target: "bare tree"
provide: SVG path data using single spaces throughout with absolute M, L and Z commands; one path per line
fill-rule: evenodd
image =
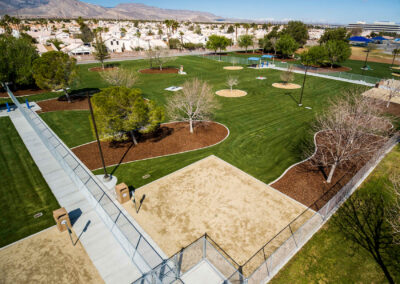
M 239 82 L 237 77 L 229 76 L 227 79 L 227 84 L 230 88 L 231 93 L 233 90 L 233 86 L 236 86 L 238 83 Z
M 155 51 L 150 48 L 151 49 L 146 50 L 145 54 L 147 59 L 149 60 L 150 70 L 153 66 L 153 64 L 155 57 Z
M 373 100 L 359 96 L 345 96 L 341 99 L 337 99 L 332 102 L 326 113 L 318 117 L 315 130 L 321 132 L 319 139 L 317 139 L 317 152 L 312 156 L 311 161 L 318 166 L 327 168 L 330 167 L 327 183 L 330 183 L 337 167 L 343 165 L 355 165 L 360 162 L 369 159 L 372 155 L 378 151 L 387 139 L 387 135 L 391 128 L 391 124 L 389 120 L 379 114 Z
M 154 58 L 155 64 L 159 66 L 160 70 L 162 70 L 164 64 L 165 64 L 168 62 L 176 60 L 176 58 L 171 56 L 171 53 L 169 49 L 162 48 L 158 47 L 156 47 L 154 51 Z
M 389 80 L 385 80 L 382 85 L 383 85 L 385 89 L 387 89 L 389 93 L 388 96 L 386 107 L 388 108 L 390 105 L 391 100 L 396 97 L 400 97 L 400 81 L 393 79 L 387 79 Z
M 196 78 L 190 81 L 186 81 L 183 85 L 183 89 L 170 99 L 167 106 L 167 111 L 171 119 L 189 122 L 190 129 L 190 133 L 193 133 L 193 122 L 197 120 L 207 120 L 211 118 L 215 110 L 218 106 L 211 88 L 207 83 Z
M 386 204 L 382 192 L 378 190 L 377 192 L 368 192 L 357 193 L 348 199 L 333 217 L 332 221 L 334 226 L 342 233 L 344 237 L 353 243 L 367 251 L 381 268 L 390 284 L 395 283 L 389 271 L 387 261 L 385 261 L 386 254 L 392 246 L 393 240 L 386 222 L 385 209 Z
M 110 85 L 115 86 L 123 86 L 128 88 L 132 88 L 137 82 L 138 81 L 138 77 L 135 71 L 124 68 L 115 68 L 115 69 L 108 71 L 100 72 L 101 78 L 110 84 Z
M 293 81 L 294 79 L 293 66 L 291 65 L 289 65 L 286 71 L 285 71 L 280 74 L 280 79 L 284 82 L 282 83 L 286 84 Z
M 392 205 L 388 208 L 387 213 L 387 220 L 390 225 L 391 225 L 392 229 L 392 235 L 395 243 L 399 245 L 400 245 L 400 175 L 397 175 L 390 177 L 390 180 L 392 184 L 393 185 L 389 188 L 394 194 L 394 201 Z

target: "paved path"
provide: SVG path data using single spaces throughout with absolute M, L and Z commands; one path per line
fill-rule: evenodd
M 85 197 L 83 193 L 79 191 L 75 184 L 64 171 L 46 147 L 25 118 L 18 109 L 9 113 L 10 118 L 47 183 L 61 206 L 65 207 L 70 214 L 71 220 L 73 224 L 73 228 L 93 263 L 106 283 L 131 283 L 142 275 L 126 254 L 100 218 L 93 207 Z

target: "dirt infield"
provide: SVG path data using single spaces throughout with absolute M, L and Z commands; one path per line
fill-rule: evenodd
M 226 97 L 234 97 L 232 98 L 238 97 L 242 97 L 247 95 L 247 92 L 241 90 L 233 89 L 232 91 L 229 89 L 223 89 L 225 90 L 220 90 L 215 93 L 219 96 Z
M 301 86 L 297 84 L 291 83 L 285 83 L 287 84 L 281 83 L 273 83 L 272 86 L 276 88 L 287 89 L 297 89 L 301 88 Z
M 60 233 L 55 226 L 51 228 L 4 249 L 0 250 L 0 283 L 63 283 L 67 284 L 74 283 L 104 283 L 98 272 L 83 247 L 79 242 L 73 247 L 67 232 Z M 74 236 L 74 241 L 76 240 L 76 236 Z
M 241 70 L 244 68 L 241 66 L 227 66 L 223 67 L 225 70 Z
M 101 143 L 106 165 L 108 166 L 131 161 L 171 154 L 197 149 L 213 145 L 223 140 L 228 134 L 227 128 L 220 124 L 211 122 L 207 122 L 197 123 L 194 129 L 194 133 L 190 134 L 188 123 L 180 122 L 163 124 L 157 132 L 151 135 L 144 135 L 138 138 L 138 145 L 134 146 L 132 141 L 121 142 L 117 143 L 103 142 Z M 96 142 L 95 142 L 73 148 L 73 151 L 85 164 L 91 170 L 99 168 L 102 166 Z
M 371 88 L 371 89 L 363 93 L 362 95 L 368 97 L 376 99 L 383 101 L 387 101 L 389 97 L 390 91 L 388 90 L 383 89 L 379 88 Z M 393 103 L 400 104 L 400 96 L 396 96 L 398 97 L 392 97 L 391 99 L 391 103 Z
M 210 156 L 169 175 L 137 189 L 134 196 L 138 202 L 144 197 L 142 206 L 137 214 L 132 202 L 123 204 L 125 208 L 163 250 L 169 257 L 201 236 L 206 233 L 238 263 L 242 264 L 291 221 L 307 208 L 304 206 L 215 156 Z

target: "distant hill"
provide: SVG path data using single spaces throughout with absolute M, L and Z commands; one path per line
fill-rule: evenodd
M 129 19 L 152 20 L 163 20 L 168 19 L 198 21 L 216 21 L 222 18 L 210 13 L 185 10 L 181 10 L 163 9 L 142 4 L 132 3 L 120 4 L 112 8 L 108 8 L 79 1 L 80 0 L 0 0 L 0 15 L 8 14 L 11 15 L 17 15 L 23 17 L 43 17 L 74 18 L 80 17 L 87 18 Z

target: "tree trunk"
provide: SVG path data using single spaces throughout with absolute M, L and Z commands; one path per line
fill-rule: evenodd
M 104 70 L 104 62 L 103 61 L 101 62 L 102 66 L 102 70 Z
M 391 67 L 393 67 L 396 55 L 397 54 L 394 54 L 392 62 Z
M 137 145 L 138 143 L 134 134 L 134 131 L 130 131 L 131 135 L 134 145 Z
M 71 103 L 70 97 L 66 89 L 63 89 L 64 92 L 67 98 L 68 103 Z
M 391 99 L 391 97 L 390 95 L 386 105 L 386 108 L 390 108 L 389 107 Z
M 191 117 L 189 121 L 190 129 L 190 133 L 193 133 L 193 121 Z
M 337 166 L 337 162 L 336 162 L 332 165 L 327 181 L 327 183 L 331 183 L 332 178 L 334 173 Z

